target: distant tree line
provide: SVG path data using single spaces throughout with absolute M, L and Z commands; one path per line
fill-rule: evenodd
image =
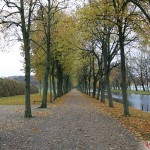
M 5 79 L 15 80 L 21 82 L 25 82 L 25 77 L 23 76 L 10 76 Z M 39 86 L 39 81 L 35 79 L 35 76 L 33 75 L 31 75 L 30 78 L 31 85 L 32 84 L 35 86 Z
M 21 82 L 15 80 L 5 79 L 0 78 L 0 97 L 5 97 L 19 95 L 23 95 L 25 91 L 25 83 Z M 30 86 L 31 90 L 31 94 L 36 93 L 38 93 L 39 92 L 38 87 L 35 86 L 31 84 Z

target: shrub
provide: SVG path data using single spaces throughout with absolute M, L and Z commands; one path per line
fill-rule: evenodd
M 0 97 L 5 97 L 17 95 L 23 95 L 25 91 L 25 83 L 19 81 L 7 79 L 4 79 L 0 78 Z M 31 85 L 31 92 L 32 94 L 40 92 L 38 90 L 38 89 L 39 88 L 33 85 Z

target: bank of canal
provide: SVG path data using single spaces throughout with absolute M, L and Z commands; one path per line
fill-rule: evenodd
M 135 108 L 138 109 L 145 111 L 150 112 L 150 95 L 138 94 L 132 94 L 128 93 L 128 98 L 129 104 L 130 106 Z M 113 99 L 118 102 L 122 102 L 122 94 L 119 92 L 113 92 L 112 95 Z

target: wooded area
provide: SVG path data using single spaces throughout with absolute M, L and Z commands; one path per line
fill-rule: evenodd
M 150 28 L 150 16 L 149 12 L 150 8 L 149 0 L 110 0 L 92 0 L 81 2 L 76 6 L 75 10 L 71 10 L 67 8 L 70 1 L 64 0 L 60 1 L 54 0 L 40 1 L 42 0 L 31 0 L 27 1 L 21 0 L 4 0 L 1 5 L 0 18 L 1 29 L 4 32 L 12 28 L 18 32 L 18 38 L 22 43 L 22 49 L 25 59 L 25 92 L 25 100 L 26 102 L 25 117 L 32 117 L 30 99 L 30 74 L 31 70 L 35 73 L 36 79 L 43 85 L 42 100 L 41 108 L 47 108 L 47 102 L 48 86 L 50 86 L 50 102 L 56 101 L 56 99 L 69 91 L 74 87 L 78 88 L 81 91 L 90 95 L 94 98 L 100 99 L 101 102 L 105 103 L 105 91 L 107 91 L 109 103 L 109 107 L 114 107 L 111 92 L 112 88 L 117 89 L 121 88 L 122 92 L 124 110 L 123 114 L 126 116 L 131 116 L 128 108 L 127 89 L 134 85 L 136 90 L 138 90 L 138 86 L 142 86 L 143 90 L 149 90 L 150 64 L 149 60 Z

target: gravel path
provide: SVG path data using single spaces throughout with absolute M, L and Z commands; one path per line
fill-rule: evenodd
M 37 109 L 37 105 L 32 107 L 34 117 L 30 119 L 25 119 L 21 116 L 23 112 L 24 108 L 23 106 L 0 106 L 0 138 L 1 136 L 0 144 L 2 150 L 137 150 L 139 146 L 138 141 L 125 129 L 114 119 L 100 112 L 90 103 L 91 99 L 76 90 L 72 90 L 71 92 L 66 95 L 62 97 L 63 101 L 55 107 L 49 107 L 46 109 Z

